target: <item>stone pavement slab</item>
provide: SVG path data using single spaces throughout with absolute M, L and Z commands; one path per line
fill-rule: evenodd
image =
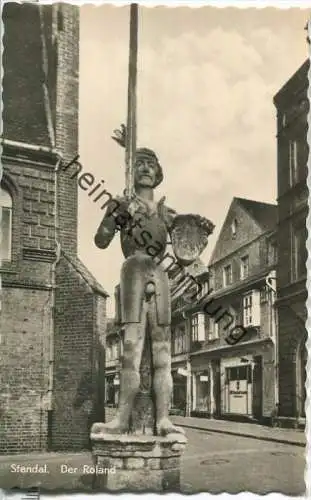
M 173 423 L 183 427 L 186 427 L 201 430 L 205 430 L 210 432 L 221 433 L 262 440 L 305 447 L 306 445 L 306 436 L 304 430 L 278 428 L 274 428 L 256 424 L 254 423 L 244 423 L 231 421 L 203 418 L 174 416 L 172 419 Z

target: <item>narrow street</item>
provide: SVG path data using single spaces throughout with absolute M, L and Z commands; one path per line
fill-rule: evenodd
M 249 491 L 253 493 L 262 494 L 277 492 L 287 495 L 303 495 L 305 491 L 304 476 L 305 463 L 304 448 L 299 446 L 281 444 L 255 439 L 190 429 L 186 429 L 188 443 L 182 463 L 181 480 L 181 489 L 183 493 L 194 493 L 202 491 L 215 494 L 225 492 L 233 494 L 243 491 Z M 42 488 L 50 490 L 85 491 L 91 492 L 92 475 L 88 474 L 83 475 L 76 473 L 61 473 L 61 466 L 67 465 L 74 468 L 92 464 L 91 455 L 87 453 L 73 454 L 60 454 L 34 455 L 30 458 L 12 457 L 8 461 L 2 456 L 0 460 L 0 485 L 5 489 L 16 487 L 28 488 L 41 485 Z M 23 465 L 37 464 L 42 465 L 47 464 L 48 474 L 20 474 L 10 472 L 10 467 L 12 463 Z

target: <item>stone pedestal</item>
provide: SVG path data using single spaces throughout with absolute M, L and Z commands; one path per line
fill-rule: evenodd
M 180 492 L 180 476 L 181 456 L 187 442 L 186 438 L 181 434 L 172 434 L 166 437 L 161 437 L 149 435 L 112 435 L 91 433 L 92 449 L 95 471 L 94 490 L 102 491 L 153 492 Z

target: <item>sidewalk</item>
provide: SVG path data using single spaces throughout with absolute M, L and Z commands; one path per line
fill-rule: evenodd
M 205 418 L 186 417 L 174 416 L 172 419 L 173 423 L 182 427 L 203 430 L 210 432 L 220 433 L 274 442 L 299 446 L 304 447 L 306 444 L 306 437 L 304 431 L 300 430 L 268 427 L 251 423 L 243 423 L 230 421 L 209 419 Z

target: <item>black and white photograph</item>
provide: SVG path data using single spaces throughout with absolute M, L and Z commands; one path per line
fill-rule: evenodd
M 307 332 L 308 140 L 311 4 L 275 2 L 263 7 L 260 2 L 227 2 L 226 6 L 206 1 L 206 5 L 157 5 L 119 2 L 2 2 L 2 113 L 0 183 L 0 497 L 6 499 L 17 493 L 28 499 L 53 494 L 83 494 L 83 498 L 122 493 L 236 494 L 246 492 L 260 495 L 275 493 L 298 497 L 306 496 L 307 440 Z

